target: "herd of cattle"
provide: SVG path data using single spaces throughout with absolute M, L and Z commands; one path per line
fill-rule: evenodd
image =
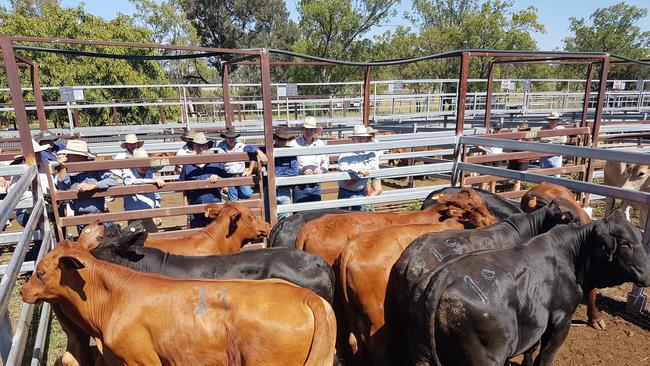
M 68 337 L 67 349 L 61 360 L 63 365 L 329 365 L 506 365 L 510 358 L 524 354 L 524 364 L 549 365 L 568 333 L 572 316 L 583 296 L 588 301 L 590 325 L 604 327 L 595 305 L 595 289 L 630 282 L 643 287 L 650 286 L 650 259 L 642 246 L 640 232 L 618 210 L 601 220 L 591 220 L 564 187 L 543 183 L 528 191 L 518 206 L 495 194 L 469 188 L 448 188 L 431 193 L 420 210 L 394 213 L 329 210 L 294 214 L 272 227 L 235 201 L 205 209 L 215 220 L 196 234 L 181 238 L 149 237 L 139 221 L 124 228 L 87 225 L 76 242 L 63 240 L 38 264 L 32 277 L 20 290 L 24 302 L 48 301 Z M 239 251 L 244 244 L 267 235 L 268 248 Z

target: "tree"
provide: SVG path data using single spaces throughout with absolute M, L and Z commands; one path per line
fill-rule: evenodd
M 9 10 L 0 8 L 0 33 L 26 36 L 105 40 L 118 40 L 136 42 L 150 42 L 151 34 L 148 30 L 136 26 L 132 18 L 121 14 L 109 21 L 86 12 L 82 6 L 71 8 L 61 8 L 56 1 L 16 1 L 15 6 Z M 39 74 L 42 85 L 55 86 L 104 84 L 109 85 L 140 84 L 163 84 L 169 82 L 159 64 L 154 61 L 118 60 L 87 57 L 69 56 L 51 53 L 19 51 L 17 53 L 32 59 L 39 67 Z M 157 98 L 167 96 L 170 92 L 145 88 L 143 89 L 117 89 L 113 90 L 99 89 L 85 91 L 85 99 L 93 101 L 109 101 L 115 99 L 134 99 Z M 134 107 L 119 109 L 120 114 L 130 122 L 145 123 L 158 121 L 158 108 Z M 111 53 L 141 55 L 156 54 L 153 50 L 118 48 L 114 47 L 65 45 L 63 48 Z M 82 124 L 101 124 L 112 120 L 112 111 L 106 107 L 102 109 L 84 109 L 80 114 Z M 65 111 L 50 111 L 47 116 L 52 120 L 68 120 Z M 58 91 L 44 91 L 44 100 L 58 100 Z M 28 85 L 27 76 L 23 75 L 23 85 Z M 10 98 L 5 93 L 3 102 Z
M 413 4 L 414 8 L 418 17 L 411 17 L 416 21 L 419 16 L 422 27 L 440 27 L 440 28 L 460 25 L 465 15 L 476 12 L 478 8 L 477 0 L 415 0 Z
M 134 17 L 140 26 L 149 30 L 152 35 L 151 39 L 153 43 L 176 45 L 199 46 L 200 42 L 196 29 L 183 10 L 179 0 L 168 0 L 160 2 L 149 0 L 129 0 L 137 7 Z M 187 60 L 173 60 L 160 62 L 170 79 L 174 83 L 185 83 L 198 81 L 205 83 L 213 83 L 218 81 L 218 72 L 210 66 L 207 59 L 189 59 Z M 170 55 L 178 52 L 172 50 L 161 50 L 162 55 Z
M 642 8 L 622 2 L 606 8 L 599 8 L 590 16 L 591 22 L 590 26 L 584 18 L 570 18 L 569 29 L 573 32 L 573 36 L 564 39 L 566 51 L 598 51 L 618 54 L 637 59 L 650 58 L 650 31 L 643 31 L 638 25 L 639 21 L 645 17 L 648 13 L 647 9 Z M 639 77 L 650 77 L 650 71 L 648 66 L 638 66 L 636 67 L 622 67 L 612 68 L 612 77 L 628 78 Z

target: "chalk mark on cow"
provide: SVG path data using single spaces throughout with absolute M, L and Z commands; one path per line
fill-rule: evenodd
M 487 296 L 483 291 L 474 281 L 469 275 L 464 275 L 464 280 L 465 284 L 469 285 L 478 295 L 481 299 L 481 301 L 485 304 L 489 304 L 489 300 Z

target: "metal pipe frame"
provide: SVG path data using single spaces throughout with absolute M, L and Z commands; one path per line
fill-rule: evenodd
M 264 144 L 266 147 L 266 154 L 268 159 L 267 166 L 267 178 L 268 210 L 268 214 L 267 218 L 270 223 L 274 225 L 277 220 L 277 193 L 275 189 L 276 185 L 275 168 L 275 152 L 273 140 L 273 121 L 272 98 L 271 87 L 270 56 L 268 51 L 264 50 L 261 55 L 259 62 L 261 72 L 263 113 L 264 129 Z
M 362 113 L 363 121 L 364 126 L 369 127 L 370 111 L 370 92 L 371 86 L 372 70 L 370 66 L 367 66 L 365 69 L 363 89 L 363 109 Z
M 461 136 L 464 130 L 465 110 L 467 91 L 467 83 L 469 71 L 470 53 L 466 52 L 462 52 L 460 56 L 460 69 L 459 84 L 457 102 L 456 123 L 456 127 L 455 131 L 457 136 Z
M 221 75 L 222 81 L 223 104 L 224 110 L 224 115 L 225 123 L 226 127 L 230 128 L 232 127 L 234 118 L 233 113 L 230 95 L 229 84 L 229 65 L 226 63 L 222 63 Z

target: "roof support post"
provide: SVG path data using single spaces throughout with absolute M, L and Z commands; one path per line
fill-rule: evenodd
M 227 128 L 232 127 L 233 122 L 234 118 L 233 113 L 229 89 L 229 64 L 224 62 L 221 64 L 222 68 L 221 71 L 223 99 L 225 124 Z
M 369 127 L 370 111 L 370 99 L 371 77 L 371 69 L 370 65 L 365 67 L 365 72 L 363 88 L 363 122 L 364 126 Z
M 464 128 L 465 107 L 466 103 L 467 89 L 467 85 L 469 69 L 470 53 L 468 52 L 462 52 L 461 56 L 460 65 L 460 71 L 458 93 L 457 101 L 456 124 L 456 136 L 462 136 Z
M 11 39 L 7 36 L 0 36 L 0 46 L 4 60 L 4 65 L 13 105 L 15 113 L 16 123 L 19 130 L 19 134 L 21 141 L 21 149 L 26 163 L 31 165 L 36 163 L 33 148 L 31 141 L 32 138 L 30 133 L 29 124 L 26 112 L 24 99 L 17 66 L 15 53 Z
M 273 225 L 277 220 L 277 207 L 276 194 L 275 169 L 273 139 L 273 125 L 272 123 L 273 117 L 271 83 L 270 64 L 270 58 L 267 50 L 263 50 L 260 59 L 262 94 L 263 117 L 264 127 L 264 144 L 266 147 L 266 154 L 268 159 L 267 166 L 268 215 L 267 219 Z

